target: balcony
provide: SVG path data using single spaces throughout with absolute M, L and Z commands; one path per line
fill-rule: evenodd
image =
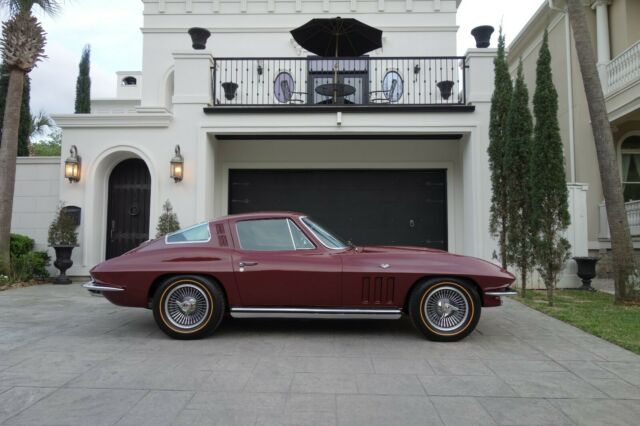
M 634 83 L 640 81 L 640 41 L 638 41 L 607 64 L 606 69 L 606 74 L 607 82 L 605 90 L 605 95 L 609 95 L 622 90 Z
M 237 111 L 302 111 L 335 109 L 359 111 L 372 111 L 376 110 L 393 111 L 423 110 L 442 111 L 473 111 L 475 107 L 467 105 L 465 81 L 468 66 L 464 57 L 370 57 L 340 58 L 311 56 L 306 58 L 215 58 L 212 74 L 214 106 L 205 109 L 207 113 Z
M 625 203 L 625 206 L 631 237 L 640 237 L 640 201 L 630 201 Z M 598 239 L 607 241 L 611 239 L 608 220 L 606 212 L 606 206 L 603 201 L 599 206 L 599 213 L 600 227 Z

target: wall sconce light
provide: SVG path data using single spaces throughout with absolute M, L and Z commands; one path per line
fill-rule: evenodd
M 184 160 L 180 150 L 180 146 L 176 144 L 175 150 L 175 154 L 170 163 L 170 172 L 171 170 L 170 176 L 176 183 L 182 181 L 183 177 L 184 167 Z
M 77 147 L 73 144 L 70 149 L 70 155 L 65 161 L 65 178 L 69 179 L 69 183 L 78 182 L 80 179 L 81 159 L 78 155 Z

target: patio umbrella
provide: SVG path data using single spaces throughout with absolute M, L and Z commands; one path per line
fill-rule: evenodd
M 376 49 L 382 47 L 382 31 L 363 23 L 356 19 L 335 17 L 337 18 L 316 18 L 291 31 L 292 36 L 300 46 L 320 56 L 359 56 Z

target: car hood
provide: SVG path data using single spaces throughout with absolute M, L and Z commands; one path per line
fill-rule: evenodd
M 511 282 L 515 279 L 514 275 L 499 265 L 479 258 L 450 253 L 446 251 L 422 247 L 402 246 L 362 246 L 357 249 L 358 258 L 366 264 L 391 263 L 389 271 L 420 272 L 443 275 L 462 275 L 472 277 L 493 277 L 498 278 L 500 282 Z

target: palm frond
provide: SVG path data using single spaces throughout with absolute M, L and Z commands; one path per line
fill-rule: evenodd
M 30 138 L 36 138 L 46 135 L 50 129 L 56 125 L 51 118 L 42 110 L 35 115 L 31 116 L 30 134 Z
M 55 15 L 62 9 L 62 1 L 58 0 L 0 0 L 0 8 L 7 9 L 9 10 L 10 14 L 15 15 L 14 14 L 33 11 L 34 6 L 38 6 L 46 15 Z

